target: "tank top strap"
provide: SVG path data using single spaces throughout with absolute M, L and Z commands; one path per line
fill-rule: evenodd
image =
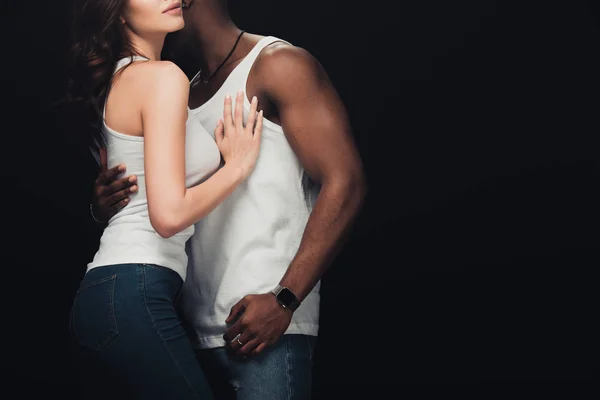
M 127 65 L 133 62 L 138 61 L 144 61 L 150 60 L 147 58 L 142 56 L 134 55 L 133 56 L 125 57 L 117 61 L 113 74 L 118 72 L 121 69 Z
M 279 38 L 272 36 L 265 36 L 255 45 L 232 72 L 231 75 L 235 75 L 241 73 L 247 75 L 254 62 L 262 50 L 267 46 L 275 42 L 283 42 L 291 45 L 291 43 Z M 194 82 L 198 77 L 202 70 L 200 70 L 190 79 L 190 83 Z
M 272 36 L 266 36 L 259 41 L 251 50 L 247 55 L 242 62 L 252 65 L 263 49 L 269 45 L 276 42 L 282 42 L 290 45 L 292 44 L 285 40 Z
M 293 45 L 289 42 L 274 36 L 266 36 L 259 41 L 251 50 L 234 71 L 232 74 L 239 74 L 237 79 L 241 79 L 241 87 L 245 89 L 247 84 L 248 77 L 254 63 L 264 48 L 275 42 L 280 42 L 285 43 L 291 46 Z

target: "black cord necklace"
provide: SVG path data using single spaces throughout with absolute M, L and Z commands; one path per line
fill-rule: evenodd
M 235 43 L 227 56 L 215 70 L 206 80 L 201 78 L 202 69 L 200 69 L 196 75 L 192 80 L 190 84 L 193 84 L 198 80 L 205 84 L 208 84 L 213 77 L 220 69 L 220 68 L 224 66 L 227 61 L 232 55 L 245 31 L 243 29 L 238 36 Z

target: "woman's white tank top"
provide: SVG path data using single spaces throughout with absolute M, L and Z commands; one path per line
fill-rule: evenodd
M 99 248 L 92 262 L 88 264 L 88 271 L 99 266 L 129 263 L 141 263 L 154 264 L 169 268 L 177 272 L 185 281 L 187 262 L 185 244 L 194 232 L 194 225 L 169 238 L 164 238 L 156 233 L 150 222 L 146 194 L 144 167 L 144 138 L 120 133 L 112 129 L 103 120 L 103 127 L 105 134 L 107 147 L 107 165 L 109 169 L 121 163 L 126 164 L 126 175 L 137 175 L 138 190 L 130 196 L 130 201 L 122 210 L 112 217 L 102 235 Z M 212 135 L 195 119 L 188 118 L 186 125 L 185 156 L 186 176 L 186 187 L 197 185 L 214 173 L 218 169 L 221 159 L 220 152 Z M 121 59 L 115 69 L 115 73 L 131 62 L 148 59 L 138 56 Z

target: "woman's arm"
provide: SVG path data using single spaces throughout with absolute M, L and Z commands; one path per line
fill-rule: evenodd
M 259 116 L 256 127 L 257 135 L 253 132 L 254 120 L 250 120 L 256 113 L 256 102 L 253 102 L 248 124 L 249 129 L 244 128 L 241 118 L 243 105 L 237 100 L 235 125 L 231 116 L 231 99 L 226 100 L 225 123 L 220 123 L 214 133 L 225 160 L 225 165 L 203 183 L 191 188 L 185 188 L 185 135 L 189 89 L 189 82 L 184 73 L 172 62 L 157 62 L 153 69 L 151 83 L 142 106 L 142 119 L 144 135 L 146 189 L 150 221 L 157 233 L 163 237 L 169 237 L 192 225 L 210 212 L 226 198 L 248 175 L 258 155 L 262 122 Z

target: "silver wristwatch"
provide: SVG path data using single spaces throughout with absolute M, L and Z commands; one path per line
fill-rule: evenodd
M 301 304 L 296 295 L 289 289 L 278 284 L 271 292 L 276 298 L 282 307 L 295 311 Z

